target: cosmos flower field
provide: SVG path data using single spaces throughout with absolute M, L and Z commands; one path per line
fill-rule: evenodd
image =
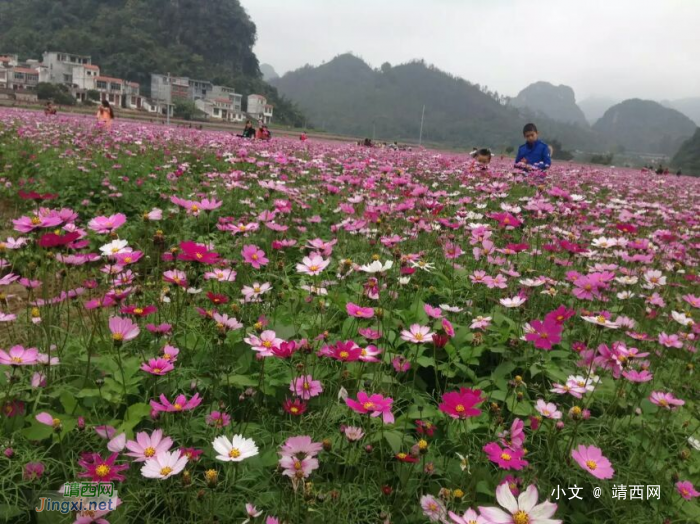
M 507 524 L 700 522 L 700 392 L 697 355 L 700 333 L 700 179 L 660 176 L 635 170 L 559 164 L 543 180 L 512 173 L 510 159 L 497 159 L 483 172 L 467 154 L 369 149 L 342 143 L 274 139 L 270 142 L 245 141 L 230 134 L 117 121 L 110 133 L 98 130 L 92 119 L 0 109 L 0 192 L 2 220 L 0 243 L 0 521 L 49 523 L 394 523 Z M 114 511 L 64 515 L 33 512 L 39 497 L 78 481 L 114 482 L 121 503 Z

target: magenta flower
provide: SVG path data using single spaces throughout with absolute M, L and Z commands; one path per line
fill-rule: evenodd
M 346 310 L 349 316 L 359 318 L 372 318 L 374 315 L 374 309 L 370 307 L 361 307 L 353 303 L 348 303 L 346 306 Z
M 110 233 L 118 228 L 126 222 L 126 215 L 119 213 L 109 216 L 110 217 L 101 216 L 94 218 L 88 223 L 88 228 L 100 234 Z
M 319 353 L 342 362 L 353 362 L 358 360 L 362 357 L 363 351 L 352 339 L 351 341 L 339 342 L 332 346 L 325 346 Z
M 18 219 L 13 219 L 14 229 L 21 233 L 28 233 L 39 228 L 51 228 L 57 226 L 63 222 L 63 219 L 57 216 L 51 216 L 49 217 L 41 215 L 35 215 L 30 217 L 23 216 Z
M 144 462 L 149 459 L 153 458 L 162 452 L 166 452 L 170 450 L 173 444 L 172 438 L 168 437 L 163 438 L 163 433 L 161 429 L 156 429 L 150 436 L 145 432 L 140 432 L 136 434 L 136 440 L 130 440 L 126 442 L 126 447 L 129 451 L 126 455 L 134 458 L 136 462 Z
M 183 394 L 176 396 L 175 402 L 171 404 L 167 399 L 164 394 L 159 395 L 160 403 L 154 400 L 149 401 L 151 406 L 156 412 L 176 412 L 192 410 L 193 409 L 200 405 L 203 399 L 202 399 L 197 392 L 189 401 Z
M 491 442 L 483 447 L 483 450 L 491 461 L 497 464 L 500 468 L 508 470 L 521 470 L 530 463 L 522 458 L 525 450 L 521 449 L 502 448 L 495 442 Z M 506 485 L 506 489 L 510 492 Z
M 27 481 L 31 481 L 38 480 L 42 477 L 45 470 L 45 466 L 40 462 L 30 462 L 24 465 L 23 472 L 23 479 Z
M 682 400 L 677 398 L 671 393 L 666 393 L 658 391 L 653 391 L 648 399 L 654 404 L 669 410 L 671 410 L 678 406 L 682 406 L 686 403 Z
M 658 342 L 662 345 L 666 347 L 673 348 L 679 348 L 679 349 L 683 347 L 683 343 L 677 334 L 668 335 L 663 332 L 658 335 Z
M 259 269 L 263 266 L 267 265 L 269 261 L 265 256 L 265 252 L 256 246 L 254 245 L 245 245 L 241 253 L 245 262 L 251 265 L 256 269 Z
M 43 412 L 36 415 L 35 418 L 38 422 L 56 429 L 60 428 L 61 424 L 60 419 L 54 417 L 50 414 L 46 412 Z
M 190 241 L 184 241 L 179 244 L 181 252 L 178 256 L 179 260 L 196 262 L 204 264 L 216 264 L 219 260 L 219 254 L 208 250 L 207 246 Z
M 693 484 L 689 481 L 680 481 L 675 484 L 678 493 L 686 500 L 692 500 L 692 498 L 700 497 L 700 493 L 695 489 Z
M 442 394 L 442 401 L 439 405 L 439 410 L 456 419 L 464 419 L 470 417 L 481 415 L 481 410 L 474 407 L 485 400 L 481 395 L 481 390 L 474 390 L 461 387 L 458 392 L 450 392 Z
M 173 364 L 167 360 L 163 358 L 156 358 L 154 359 L 150 359 L 147 363 L 143 363 L 140 369 L 149 373 L 153 375 L 162 376 L 173 370 L 174 368 Z
M 37 348 L 25 348 L 19 345 L 11 347 L 8 353 L 1 349 L 0 350 L 0 365 L 17 366 L 23 366 L 38 364 L 38 357 L 39 353 Z
M 378 417 L 381 415 L 385 424 L 392 424 L 394 421 L 394 416 L 390 410 L 394 399 L 378 394 L 374 394 L 369 396 L 364 391 L 360 391 L 357 396 L 357 401 L 347 397 L 344 402 L 356 412 L 362 414 L 370 414 L 371 417 Z
M 548 350 L 552 349 L 553 345 L 557 344 L 561 341 L 562 325 L 552 318 L 548 318 L 543 322 L 539 320 L 534 320 L 529 323 L 534 332 L 525 334 L 525 340 L 533 342 L 536 348 Z
M 293 379 L 290 384 L 290 391 L 302 399 L 307 400 L 313 397 L 320 395 L 323 391 L 321 382 L 313 379 L 312 375 L 305 375 Z
M 140 332 L 139 327 L 128 318 L 114 317 L 110 317 L 109 322 L 109 328 L 112 334 L 112 338 L 114 341 L 119 343 L 128 341 L 134 339 Z
M 642 370 L 641 372 L 636 370 L 632 370 L 630 371 L 626 371 L 622 373 L 625 378 L 631 382 L 641 383 L 644 382 L 648 382 L 653 379 L 653 375 L 647 370 Z
M 230 424 L 231 418 L 229 415 L 223 412 L 213 411 L 206 416 L 206 422 L 208 425 L 220 428 L 226 427 Z
M 104 460 L 99 453 L 86 454 L 77 463 L 86 470 L 78 474 L 78 478 L 87 478 L 94 482 L 103 482 L 124 481 L 125 477 L 119 473 L 129 468 L 129 464 L 120 465 L 116 465 L 115 462 L 119 454 L 115 452 Z
M 572 450 L 571 455 L 581 467 L 595 477 L 601 479 L 610 479 L 614 476 L 614 471 L 609 460 L 603 456 L 599 447 L 591 446 L 579 445 L 576 449 Z

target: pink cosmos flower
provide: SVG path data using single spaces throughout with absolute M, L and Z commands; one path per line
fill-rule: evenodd
M 426 343 L 430 341 L 433 334 L 428 326 L 421 326 L 418 324 L 412 324 L 408 330 L 403 330 L 401 333 L 401 339 L 409 342 L 416 343 Z
M 692 498 L 700 497 L 700 492 L 698 492 L 690 481 L 680 481 L 675 484 L 678 493 L 686 500 L 692 500 Z
M 162 376 L 175 369 L 172 363 L 162 358 L 153 358 L 155 359 L 150 359 L 147 363 L 143 363 L 140 369 L 153 375 Z
M 227 426 L 230 424 L 231 418 L 229 415 L 223 412 L 213 411 L 206 416 L 206 423 L 211 426 L 218 428 L 222 428 Z
M 313 379 L 312 375 L 305 375 L 293 379 L 290 384 L 290 391 L 304 400 L 306 400 L 319 395 L 323 392 L 323 388 L 321 382 Z
M 118 228 L 126 222 L 126 215 L 119 213 L 109 216 L 110 217 L 101 216 L 94 218 L 88 223 L 88 228 L 100 234 L 110 233 Z
M 144 462 L 149 459 L 153 458 L 162 452 L 168 452 L 173 444 L 172 438 L 168 437 L 163 438 L 163 431 L 157 428 L 150 436 L 145 432 L 140 432 L 136 434 L 136 440 L 130 440 L 126 442 L 126 447 L 129 451 L 126 455 L 134 458 L 136 462 Z
M 490 324 L 492 319 L 491 317 L 486 317 L 478 316 L 473 319 L 470 328 L 473 329 L 483 329 L 487 328 Z
M 686 403 L 682 400 L 677 398 L 671 393 L 666 393 L 659 391 L 653 391 L 648 399 L 654 404 L 669 410 L 673 410 L 675 407 L 684 405 Z
M 47 412 L 42 412 L 34 416 L 38 422 L 51 427 L 57 429 L 61 426 L 61 422 L 59 418 L 55 418 Z
M 8 353 L 1 349 L 0 350 L 0 365 L 17 366 L 24 366 L 33 365 L 38 363 L 38 349 L 34 348 L 25 348 L 19 345 L 11 347 Z
M 237 273 L 233 270 L 229 268 L 223 268 L 221 269 L 215 269 L 211 271 L 206 272 L 204 275 L 205 280 L 216 280 L 220 282 L 231 282 L 235 281 Z
M 14 225 L 14 230 L 23 233 L 28 233 L 39 228 L 51 228 L 57 226 L 63 222 L 63 219 L 57 216 L 49 217 L 41 215 L 35 215 L 31 217 L 24 216 L 17 219 L 13 219 L 12 221 Z
M 636 370 L 632 370 L 630 371 L 626 371 L 622 373 L 625 378 L 631 382 L 639 383 L 648 382 L 653 379 L 653 375 L 647 370 L 642 370 L 641 372 Z
M 381 332 L 374 330 L 370 328 L 359 328 L 358 331 L 360 335 L 361 335 L 368 340 L 378 340 L 382 336 Z
M 23 479 L 27 481 L 32 481 L 41 479 L 45 471 L 45 467 L 43 463 L 39 462 L 30 462 L 24 465 L 23 472 Z
M 538 399 L 536 405 L 536 409 L 543 417 L 558 420 L 562 418 L 562 414 L 554 403 L 547 403 L 542 399 Z
M 543 322 L 539 320 L 534 320 L 529 323 L 534 332 L 525 334 L 525 339 L 534 343 L 535 348 L 548 350 L 552 349 L 553 345 L 557 344 L 561 341 L 562 325 L 558 323 L 553 319 L 547 319 Z
M 404 357 L 404 356 L 400 355 L 392 358 L 392 365 L 397 373 L 404 373 L 410 370 L 411 366 L 411 362 Z
M 557 505 L 548 501 L 537 504 L 538 498 L 538 490 L 534 485 L 530 485 L 516 500 L 507 484 L 503 483 L 496 488 L 496 498 L 498 502 L 506 511 L 493 507 L 478 507 L 481 517 L 491 524 L 562 524 L 562 520 L 551 518 L 557 510 Z
M 364 391 L 360 391 L 357 396 L 357 400 L 346 398 L 345 403 L 356 412 L 362 414 L 371 414 L 370 417 L 377 417 L 381 415 L 385 424 L 392 424 L 394 421 L 394 416 L 391 411 L 393 399 L 389 397 L 386 398 L 382 395 L 378 394 L 368 395 Z
M 250 345 L 253 350 L 258 352 L 265 357 L 273 355 L 272 349 L 279 346 L 284 340 L 276 336 L 275 331 L 269 330 L 265 330 L 260 335 L 260 337 L 254 335 L 244 338 L 245 342 Z
M 318 353 L 342 362 L 353 362 L 359 360 L 362 355 L 362 349 L 353 341 L 339 341 L 332 346 L 326 346 Z
M 442 401 L 439 405 L 439 409 L 454 419 L 464 419 L 470 417 L 481 415 L 481 410 L 474 407 L 485 400 L 481 395 L 481 390 L 474 390 L 461 387 L 458 392 L 447 392 L 442 395 Z
M 420 499 L 420 504 L 424 515 L 432 522 L 445 522 L 447 511 L 444 504 L 442 502 L 431 495 L 423 495 Z
M 667 335 L 664 331 L 658 335 L 658 342 L 662 345 L 666 347 L 673 348 L 679 348 L 679 349 L 683 347 L 683 343 L 677 334 Z
M 267 265 L 269 261 L 265 256 L 264 251 L 254 245 L 245 245 L 241 253 L 245 262 L 251 265 L 256 269 L 259 269 L 263 266 Z
M 311 255 L 313 256 L 303 258 L 302 263 L 298 263 L 296 266 L 297 272 L 313 276 L 318 275 L 330 264 L 330 259 L 324 259 L 317 255 Z
M 434 307 L 428 304 L 424 304 L 424 310 L 427 315 L 432 318 L 438 319 L 442 317 L 442 310 L 438 307 Z
M 237 330 L 242 328 L 243 324 L 234 317 L 230 317 L 226 314 L 213 313 L 212 317 L 216 324 L 217 328 L 227 330 Z
M 451 322 L 445 318 L 443 318 L 441 322 L 444 330 L 446 334 L 450 337 L 454 337 L 455 335 L 455 331 L 453 326 Z
M 175 270 L 170 270 L 163 273 L 163 280 L 169 283 L 173 283 L 184 288 L 187 287 L 187 277 L 185 271 Z
M 525 450 L 521 449 L 502 448 L 495 442 L 491 442 L 483 447 L 483 450 L 491 461 L 497 464 L 500 468 L 508 470 L 521 470 L 530 463 L 522 458 Z M 506 487 L 509 493 L 511 491 Z M 482 508 L 479 510 L 483 513 Z
M 462 516 L 459 515 L 451 511 L 447 512 L 453 524 L 491 524 L 491 522 L 486 520 L 483 516 L 479 515 L 476 511 L 469 507 Z
M 520 449 L 523 447 L 525 440 L 524 427 L 524 423 L 520 418 L 516 418 L 511 425 L 510 430 L 502 432 L 498 435 L 501 439 L 502 444 L 512 449 Z
M 380 362 L 380 358 L 376 358 L 382 353 L 382 350 L 373 345 L 369 345 L 361 349 L 361 356 L 359 357 L 360 361 L 367 362 L 371 362 L 373 363 Z
M 374 309 L 370 307 L 362 307 L 357 305 L 353 303 L 347 303 L 346 306 L 346 310 L 349 316 L 359 318 L 372 318 L 374 315 Z
M 154 400 L 149 401 L 151 406 L 156 412 L 177 412 L 191 410 L 200 405 L 203 399 L 202 399 L 197 392 L 189 401 L 184 395 L 178 395 L 172 404 L 168 401 L 164 394 L 159 395 L 160 403 Z
M 178 260 L 196 262 L 209 265 L 216 264 L 219 260 L 219 254 L 209 250 L 207 246 L 203 244 L 199 244 L 192 241 L 182 241 L 179 245 L 181 251 L 178 255 Z
M 159 335 L 168 334 L 172 329 L 172 325 L 167 323 L 163 323 L 158 325 L 152 324 L 147 324 L 146 329 L 150 332 L 154 334 Z
M 614 476 L 614 471 L 609 460 L 603 456 L 599 447 L 591 446 L 579 445 L 576 449 L 572 450 L 571 455 L 581 467 L 595 477 L 601 479 L 610 479 Z
M 316 456 L 323 448 L 323 444 L 319 442 L 313 442 L 311 436 L 303 435 L 301 436 L 297 436 L 289 437 L 280 448 L 279 454 L 283 456 L 286 455 L 290 456 L 299 455 Z
M 109 328 L 112 334 L 112 339 L 116 342 L 126 342 L 135 338 L 139 335 L 140 331 L 139 327 L 128 318 L 114 317 L 110 317 L 109 322 Z

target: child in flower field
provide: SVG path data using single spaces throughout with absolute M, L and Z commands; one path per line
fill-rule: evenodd
M 697 370 L 700 335 L 700 202 L 700 179 L 669 177 L 662 188 L 631 170 L 559 165 L 547 171 L 548 187 L 535 188 L 509 176 L 513 162 L 492 157 L 483 171 L 469 154 L 354 147 L 346 144 L 281 137 L 271 141 L 242 140 L 227 133 L 124 122 L 114 136 L 96 133 L 91 115 L 49 119 L 39 112 L 0 109 L 0 198 L 7 203 L 0 248 L 0 469 L 4 500 L 22 522 L 130 523 L 345 524 L 594 524 L 696 520 L 699 513 L 700 429 Z M 67 516 L 38 515 L 25 494 L 51 492 L 75 481 L 115 483 L 119 507 Z
M 551 164 L 551 152 L 550 147 L 539 139 L 539 134 L 536 125 L 532 123 L 527 123 L 523 129 L 523 135 L 527 142 L 520 146 L 515 161 L 515 167 L 527 171 L 537 170 L 544 171 L 550 168 Z

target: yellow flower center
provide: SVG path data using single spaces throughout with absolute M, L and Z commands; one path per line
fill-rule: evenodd
M 589 469 L 593 471 L 597 469 L 597 464 L 596 462 L 592 460 L 588 460 L 587 462 L 586 460 L 586 465 Z
M 363 404 L 363 408 L 366 410 L 370 410 L 374 408 L 374 403 L 372 402 L 366 402 Z
M 516 524 L 530 524 L 530 518 L 527 513 L 521 510 L 520 510 L 513 515 L 513 523 Z
M 426 440 L 422 439 L 420 441 L 419 439 L 418 445 L 421 450 L 423 450 L 427 449 L 428 445 L 428 443 Z
M 156 452 L 155 448 L 151 447 L 147 447 L 144 451 L 144 456 L 149 458 L 154 456 Z
M 272 342 L 268 340 L 262 342 L 262 346 L 268 348 L 272 347 Z
M 343 359 L 347 359 L 349 357 L 349 353 L 346 351 L 341 351 L 339 354 L 340 358 Z
M 295 470 L 299 471 L 300 470 L 303 468 L 302 464 L 299 460 L 295 460 L 294 465 Z
M 160 368 L 154 368 L 153 371 L 153 373 L 158 374 L 156 373 L 161 373 L 162 371 L 162 369 Z
M 681 494 L 684 496 L 688 496 L 689 494 L 689 490 L 686 488 L 682 488 L 681 490 Z
M 423 336 L 422 333 L 417 333 L 414 335 L 415 339 L 420 341 L 423 340 Z
M 96 468 L 95 472 L 98 477 L 105 477 L 109 474 L 111 470 L 110 467 L 105 464 L 102 464 Z
M 131 263 L 133 259 L 131 258 L 133 257 L 125 257 L 124 260 L 125 263 Z
M 607 321 L 607 320 L 604 316 L 600 315 L 595 319 L 600 323 L 606 323 Z
M 254 285 L 253 290 L 255 293 L 259 293 L 261 292 L 261 288 L 259 286 L 255 286 Z
M 199 209 L 197 205 L 193 205 L 192 204 L 191 209 L 193 212 L 197 212 Z
M 319 267 L 319 266 L 316 265 L 313 265 L 309 266 L 309 268 L 310 270 L 316 272 L 314 271 L 318 271 Z
M 17 363 L 22 363 L 23 361 L 21 357 L 12 357 L 12 362 Z
M 52 421 L 52 425 L 53 427 L 57 427 L 60 426 L 61 422 L 60 419 L 56 418 L 55 417 Z
M 258 256 L 257 254 L 253 254 L 251 258 L 254 260 L 258 260 Z
M 173 470 L 173 469 L 169 467 L 165 467 L 160 470 L 160 472 L 161 476 L 165 476 L 164 477 L 170 474 Z
M 31 222 L 33 225 L 37 225 L 41 223 L 41 219 L 37 216 L 35 216 L 31 218 Z
M 510 461 L 512 459 L 511 455 L 505 452 L 503 452 L 500 456 L 501 459 L 506 461 Z
M 659 400 L 659 405 L 666 407 L 669 405 L 668 401 L 664 399 L 660 399 L 662 400 Z
M 112 247 L 111 250 L 112 254 L 115 254 L 119 252 L 120 248 L 116 247 Z
M 237 448 L 232 448 L 229 452 L 229 457 L 233 458 L 237 458 L 241 456 L 241 453 L 239 449 Z
M 291 407 L 290 410 L 291 413 L 296 414 L 299 412 L 299 408 L 295 407 Z
M 397 454 L 397 457 L 402 460 L 406 458 L 407 456 L 407 454 L 402 452 Z
M 141 308 L 136 308 L 135 310 L 134 308 L 134 313 L 138 315 L 140 315 L 144 313 L 144 310 Z
M 113 340 L 118 341 L 124 340 L 122 339 L 124 338 L 123 334 L 119 333 L 114 333 L 112 336 Z
M 174 409 L 179 411 L 180 410 L 181 410 L 183 406 L 180 404 L 179 403 L 175 403 L 173 407 L 174 407 Z
M 203 257 L 204 256 L 200 253 L 196 253 L 196 255 L 195 255 L 197 259 L 202 259 Z
M 459 413 L 461 413 L 465 411 L 465 407 L 461 404 L 459 404 L 455 407 L 455 411 L 456 411 Z
M 302 387 L 303 387 L 304 390 L 309 390 L 310 388 L 310 384 L 308 382 L 304 382 Z
M 216 470 L 212 469 L 205 471 L 205 476 L 206 480 L 210 482 L 216 480 L 218 476 L 218 474 Z

